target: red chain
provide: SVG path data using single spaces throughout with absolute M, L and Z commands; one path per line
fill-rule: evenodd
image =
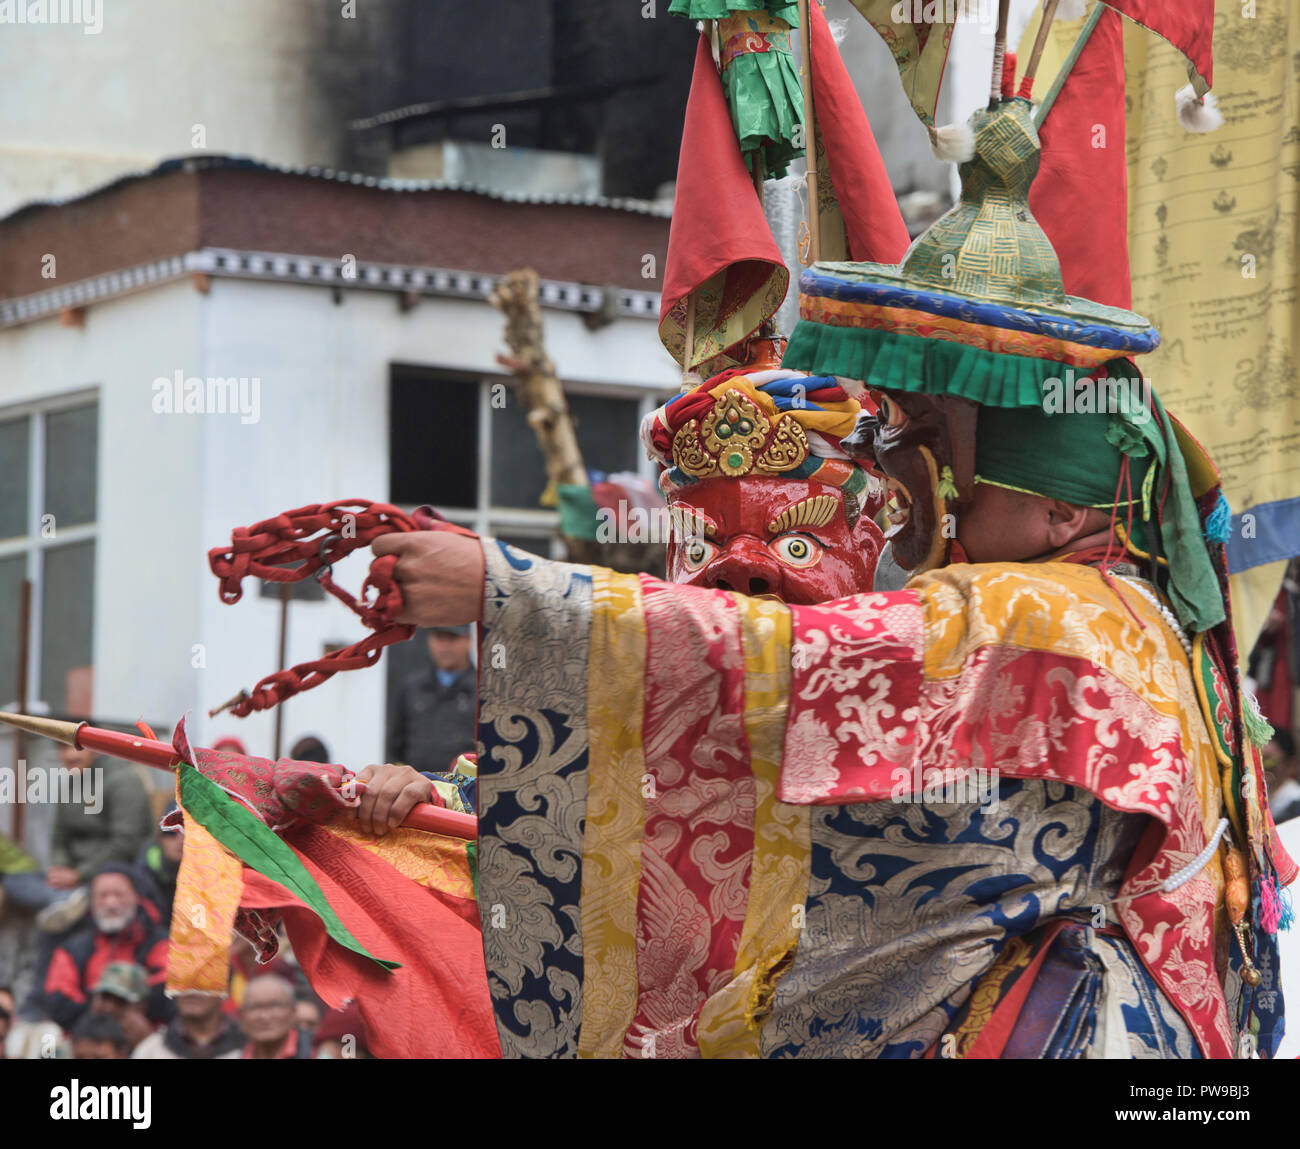
M 277 583 L 296 582 L 315 576 L 325 590 L 346 604 L 374 633 L 358 642 L 313 661 L 277 671 L 210 713 L 210 717 L 227 708 L 238 717 L 273 707 L 293 695 L 321 684 L 337 672 L 376 665 L 385 646 L 411 638 L 415 627 L 392 621 L 403 609 L 403 598 L 394 577 L 397 555 L 375 558 L 356 598 L 333 582 L 331 564 L 383 534 L 431 529 L 435 512 L 421 508 L 413 517 L 388 504 L 354 499 L 297 508 L 246 528 L 234 528 L 230 546 L 209 551 L 210 570 L 219 578 L 221 601 L 231 605 L 242 598 L 242 579 L 250 576 Z M 286 570 L 285 564 L 296 562 L 302 565 Z

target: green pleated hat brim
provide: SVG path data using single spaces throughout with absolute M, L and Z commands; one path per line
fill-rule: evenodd
M 961 344 L 891 332 L 833 327 L 802 319 L 796 326 L 781 365 L 786 368 L 859 380 L 872 387 L 933 395 L 955 395 L 991 408 L 1042 407 L 1046 379 L 1067 379 L 1068 370 L 1078 379 L 1087 373 L 1055 361 L 994 353 Z M 1198 633 L 1221 623 L 1226 613 L 1202 534 L 1184 453 L 1189 447 L 1177 438 L 1171 421 L 1157 397 L 1153 397 L 1157 417 L 1141 429 L 1162 469 L 1168 469 L 1167 505 L 1159 515 L 1160 550 L 1170 561 L 1170 600 L 1181 624 Z M 1213 469 L 1207 459 L 1197 472 Z M 1204 474 L 1197 473 L 1200 486 L 1205 484 Z M 1090 501 L 1086 492 L 1079 492 L 1079 498 Z M 1156 485 L 1164 491 L 1163 478 Z
M 1081 378 L 1086 372 L 1057 361 L 992 352 L 958 343 L 875 329 L 834 327 L 802 319 L 796 325 L 782 361 L 783 368 L 858 380 L 872 387 L 925 394 L 958 396 L 982 405 L 1000 407 L 1041 407 L 1045 382 L 1050 379 L 1065 379 L 1067 370 Z

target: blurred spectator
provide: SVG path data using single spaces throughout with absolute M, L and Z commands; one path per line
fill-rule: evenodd
M 168 933 L 152 921 L 140 903 L 136 876 L 130 866 L 109 862 L 101 866 L 90 881 L 91 922 L 56 947 L 49 964 L 40 1004 L 47 1016 L 68 1030 L 89 1007 L 90 996 L 107 966 L 118 961 L 145 966 L 150 987 L 145 1013 L 152 1022 L 166 1022 L 170 1012 L 164 988 Z
M 6 1051 L 7 1041 L 16 1010 L 16 999 L 14 993 L 8 986 L 0 987 L 0 1060 L 6 1059 Z
M 146 1016 L 146 1009 L 150 990 L 147 969 L 135 963 L 115 962 L 105 967 L 94 987 L 90 1013 L 112 1017 L 121 1027 L 131 1050 L 153 1033 L 155 1027 Z
M 322 740 L 311 734 L 298 739 L 290 749 L 288 757 L 293 760 L 329 764 L 331 760 L 329 756 L 329 752 Z
M 469 625 L 424 630 L 430 657 L 429 665 L 403 683 L 391 708 L 386 753 L 388 762 L 409 764 L 421 772 L 448 772 L 459 755 L 475 749 L 476 673 L 470 659 L 471 637 Z
M 180 993 L 175 1000 L 175 1019 L 164 1029 L 156 1031 L 141 1042 L 132 1053 L 132 1059 L 238 1059 L 247 1039 L 235 1023 L 222 1011 L 222 999 L 212 994 L 196 992 Z
M 1290 732 L 1293 726 L 1293 675 L 1295 639 L 1291 624 L 1291 602 L 1296 590 L 1294 582 L 1296 567 L 1292 565 L 1247 662 L 1248 681 L 1264 718 L 1279 731 Z
M 295 991 L 291 982 L 272 973 L 253 978 L 246 988 L 240 1012 L 242 1026 L 249 1040 L 242 1053 L 244 1059 L 307 1059 L 312 1055 L 309 1036 L 295 1028 Z
M 154 841 L 146 844 L 136 858 L 136 867 L 147 879 L 147 887 L 143 894 L 158 908 L 160 922 L 166 926 L 170 921 L 178 874 L 183 851 L 183 833 L 156 828 Z M 164 816 L 175 809 L 175 802 L 168 805 Z
M 6 835 L 0 833 L 0 886 L 6 897 L 11 898 L 19 905 L 33 908 L 20 899 L 24 882 L 34 881 L 43 884 L 38 863 L 11 839 Z M 15 879 L 14 884 L 9 883 L 11 876 Z M 0 897 L 0 905 L 5 900 Z
M 314 1035 L 320 1024 L 323 1015 L 325 1011 L 323 1002 L 310 990 L 304 992 L 299 989 L 295 1005 L 295 1026 L 310 1037 Z
M 314 1038 L 316 1059 L 337 1059 L 370 1058 L 367 1027 L 358 1006 L 353 1002 L 341 1010 L 331 1011 L 324 1016 Z
M 246 757 L 248 753 L 242 740 L 233 736 L 223 736 L 214 742 L 211 749 L 218 751 L 228 751 Z
M 97 1059 L 127 1059 L 130 1054 L 130 1044 L 120 1024 L 113 1018 L 105 1014 L 88 1013 L 78 1020 L 71 1033 L 72 1058 L 80 1060 Z
M 1275 822 L 1280 823 L 1300 815 L 1300 782 L 1294 739 L 1287 730 L 1277 729 L 1262 753 L 1269 792 L 1269 803 Z
M 290 947 L 282 937 L 279 953 L 268 962 L 259 964 L 257 951 L 251 942 L 240 933 L 234 933 L 231 944 L 231 966 L 229 982 L 229 993 L 222 1007 L 227 1014 L 238 1017 L 247 987 L 256 977 L 271 974 L 277 975 L 291 982 L 299 991 L 309 989 L 305 977 L 286 957 Z
M 58 751 L 65 770 L 92 772 L 83 784 L 83 799 L 93 794 L 93 799 L 58 804 L 51 839 L 50 866 L 43 876 L 36 872 L 5 872 L 4 891 L 15 902 L 38 912 L 38 922 L 48 933 L 61 934 L 79 922 L 87 910 L 86 882 L 101 864 L 108 862 L 130 863 L 152 832 L 151 806 L 143 784 L 129 765 L 96 756 L 93 751 L 64 746 Z

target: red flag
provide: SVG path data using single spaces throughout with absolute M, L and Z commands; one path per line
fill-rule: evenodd
M 848 74 L 820 4 L 809 4 L 815 125 L 826 150 L 826 160 L 845 230 L 849 260 L 897 264 L 911 242 L 865 111 Z
M 1126 310 L 1131 306 L 1131 283 L 1128 259 L 1127 224 L 1128 211 L 1122 23 L 1117 13 L 1107 9 L 1102 15 L 1039 130 L 1042 152 L 1039 172 L 1030 189 L 1030 207 L 1057 253 L 1067 293 Z
M 1212 86 L 1212 49 L 1214 14 L 1214 0 L 1106 0 L 1107 5 L 1165 39 L 1182 53 L 1203 82 L 1206 90 Z
M 696 293 L 693 364 L 700 365 L 751 334 L 782 305 L 790 278 L 770 230 L 752 180 L 744 162 L 707 36 L 700 37 L 683 131 L 659 325 L 660 340 L 680 363 L 684 358 L 687 297 Z
M 345 999 L 354 997 L 366 1021 L 371 1051 L 380 1058 L 499 1058 L 500 1050 L 487 983 L 476 902 L 416 883 L 379 856 L 313 823 L 286 831 L 284 839 L 318 883 L 338 917 L 368 950 L 402 964 L 392 972 L 329 939 L 320 917 L 283 886 L 245 867 L 241 909 L 280 911 L 296 957 L 316 993 L 332 1008 L 341 1008 Z

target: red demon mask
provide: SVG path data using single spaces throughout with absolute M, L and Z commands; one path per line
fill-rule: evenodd
M 818 603 L 871 589 L 877 559 L 883 544 L 880 530 L 865 512 L 850 525 L 842 489 L 819 481 L 764 477 L 710 479 L 674 493 L 670 503 L 673 526 L 668 547 L 668 578 L 679 583 L 732 590 L 752 596 L 771 595 L 793 604 Z

